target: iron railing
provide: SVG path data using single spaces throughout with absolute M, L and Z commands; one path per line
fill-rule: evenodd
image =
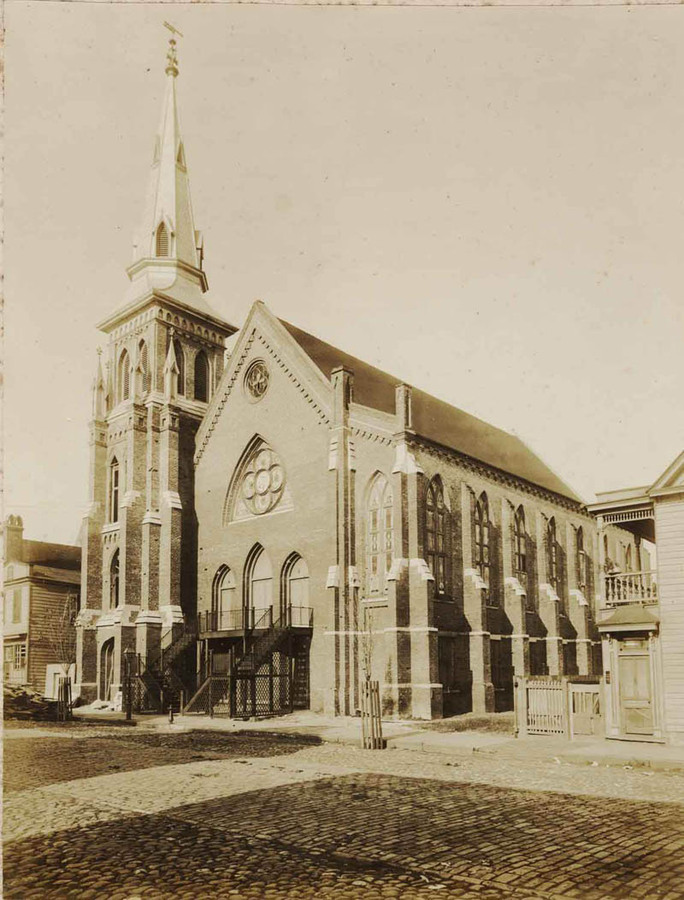
M 605 580 L 605 601 L 607 607 L 614 607 L 626 604 L 654 605 L 658 603 L 658 595 L 657 584 L 655 580 L 655 573 L 651 571 L 643 571 L 606 575 Z
M 201 612 L 198 616 L 198 630 L 200 634 L 215 632 L 236 632 L 260 630 L 272 627 L 274 622 L 273 607 L 259 609 L 247 608 L 224 610 L 214 610 Z M 313 623 L 313 611 L 310 607 L 288 606 L 282 618 L 286 627 L 301 628 L 311 628 Z

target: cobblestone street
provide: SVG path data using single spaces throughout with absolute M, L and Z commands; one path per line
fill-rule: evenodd
M 4 877 L 6 898 L 101 898 L 248 897 L 489 898 L 558 897 L 677 900 L 684 897 L 684 778 L 673 774 L 472 757 L 458 759 L 420 751 L 366 752 L 350 747 L 264 733 L 159 733 L 137 729 L 84 728 L 7 729 L 5 739 Z

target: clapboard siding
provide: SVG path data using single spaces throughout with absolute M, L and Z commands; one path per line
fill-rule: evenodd
M 655 505 L 659 595 L 660 599 L 661 639 L 663 664 L 666 729 L 676 732 L 684 730 L 684 495 L 671 498 L 659 498 Z
M 68 585 L 63 585 L 46 582 L 35 582 L 31 584 L 29 614 L 28 675 L 28 683 L 35 689 L 42 692 L 45 686 L 46 665 L 58 662 L 50 638 L 55 627 L 54 623 L 61 619 L 67 597 L 74 594 L 79 589 Z

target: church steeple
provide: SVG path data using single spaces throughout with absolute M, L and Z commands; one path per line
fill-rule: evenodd
M 179 68 L 175 35 L 180 33 L 167 25 L 174 33 L 168 45 L 165 67 L 166 83 L 160 121 L 155 140 L 142 222 L 134 240 L 133 261 L 126 270 L 130 281 L 122 304 L 98 324 L 105 333 L 111 333 L 133 317 L 154 305 L 158 312 L 163 305 L 165 320 L 178 322 L 178 314 L 200 317 L 203 328 L 207 327 L 222 340 L 236 331 L 207 301 L 208 284 L 203 261 L 203 245 L 201 235 L 195 228 L 185 148 L 180 129 L 176 91 Z M 163 354 L 159 362 L 160 370 L 151 372 L 152 383 L 161 387 Z M 149 365 L 153 368 L 158 355 L 152 342 L 148 347 Z M 134 352 L 130 358 L 137 359 Z
M 165 69 L 166 86 L 161 118 L 156 138 L 143 220 L 134 244 L 133 263 L 127 270 L 132 283 L 139 289 L 160 289 L 186 303 L 193 303 L 193 296 L 207 291 L 207 279 L 202 267 L 201 234 L 195 230 L 185 152 L 180 130 L 176 92 L 176 81 L 179 72 L 176 43 L 173 36 L 169 42 Z

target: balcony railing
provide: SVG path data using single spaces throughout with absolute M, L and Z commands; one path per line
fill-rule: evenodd
M 651 571 L 633 572 L 607 575 L 605 579 L 606 607 L 613 607 L 625 604 L 633 604 L 650 605 L 657 604 L 658 598 L 657 584 L 655 580 L 655 573 Z
M 272 607 L 258 609 L 250 608 L 245 609 L 219 610 L 201 612 L 198 616 L 198 630 L 200 634 L 211 632 L 238 632 L 264 629 L 271 627 L 277 614 Z M 310 607 L 290 606 L 285 611 L 285 616 L 281 623 L 287 627 L 302 628 L 311 628 L 313 623 L 313 611 Z

